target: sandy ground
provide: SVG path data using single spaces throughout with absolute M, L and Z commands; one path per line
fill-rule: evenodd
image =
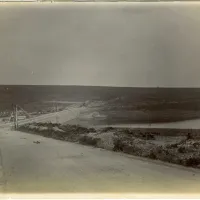
M 87 109 L 86 107 L 81 107 L 78 105 L 73 105 L 71 106 L 70 106 L 65 110 L 58 112 L 50 113 L 38 116 L 30 119 L 20 120 L 18 122 L 19 126 L 20 125 L 32 122 L 47 122 L 58 123 L 62 123 L 75 119 L 79 116 L 80 112 L 81 112 Z M 0 123 L 0 128 L 8 127 L 13 126 L 13 123 Z
M 130 156 L 123 154 L 94 148 L 66 142 L 59 141 L 34 135 L 4 129 L 0 129 L 0 155 L 1 177 L 0 181 L 2 186 L 2 192 L 6 193 L 15 192 L 19 193 L 30 192 L 44 193 L 45 192 L 73 192 L 77 193 L 86 192 L 84 193 L 93 192 L 112 192 L 153 193 L 196 193 L 200 191 L 200 171 L 195 169 L 186 168 L 168 164 L 164 164 L 158 161 L 151 161 Z M 38 145 L 33 141 L 39 141 Z

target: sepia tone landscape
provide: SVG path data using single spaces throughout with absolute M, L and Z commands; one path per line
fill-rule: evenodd
M 0 11 L 1 35 L 0 39 L 1 47 L 0 62 L 1 66 L 0 81 L 0 190 L 1 194 L 17 193 L 24 194 L 38 193 L 43 194 L 50 193 L 95 194 L 99 193 L 136 194 L 198 194 L 200 190 L 200 90 L 199 78 L 200 24 L 199 4 L 149 3 L 85 3 L 30 3 L 19 4 L 1 4 Z
M 37 86 L 1 85 L 1 121 L 0 123 L 2 143 L 3 147 L 5 145 L 19 140 L 29 148 L 29 143 L 37 145 L 42 145 L 42 155 L 46 157 L 46 148 L 45 141 L 50 145 L 49 141 L 39 137 L 50 138 L 64 142 L 71 142 L 81 145 L 85 145 L 116 152 L 122 152 L 130 155 L 181 165 L 187 167 L 200 168 L 200 129 L 191 127 L 191 122 L 197 122 L 199 110 L 200 90 L 192 88 L 135 88 L 113 87 L 77 86 Z M 4 175 L 11 184 L 3 184 L 3 191 L 25 191 L 15 181 L 15 176 L 9 169 L 5 168 Z M 59 184 L 60 190 L 52 184 L 40 184 L 40 191 L 52 192 L 71 191 L 73 186 L 64 184 L 64 179 L 60 177 Z M 20 183 L 27 181 L 26 191 L 33 192 L 36 187 L 33 182 L 33 178 L 28 175 L 30 180 L 20 180 Z M 22 156 L 17 159 L 14 165 L 10 165 L 20 173 Z M 70 159 L 84 158 L 84 154 L 75 153 Z M 93 191 L 84 187 L 81 190 L 78 183 L 74 182 L 79 191 Z M 72 153 L 78 151 L 69 146 L 68 151 Z M 103 191 L 115 192 L 110 186 L 108 190 L 102 189 Z M 34 155 L 31 162 L 38 160 L 38 156 Z M 123 191 L 132 191 L 129 185 Z M 10 150 L 4 152 L 12 157 Z M 63 151 L 59 158 L 66 157 Z M 45 172 L 41 172 L 39 176 L 43 177 Z M 180 123 L 188 128 L 181 128 Z M 15 144 L 11 149 L 16 151 Z M 137 188 L 136 192 L 144 191 Z M 52 151 L 56 144 L 52 144 Z M 7 141 L 7 137 L 13 139 Z M 34 154 L 41 148 L 36 151 L 33 148 Z M 18 106 L 14 109 L 13 104 Z M 116 170 L 114 166 L 112 173 Z M 163 192 L 167 190 L 171 188 L 166 188 Z M 180 128 L 173 127 L 175 125 Z M 192 191 L 196 191 L 194 187 Z M 145 189 L 146 192 L 151 191 Z
M 82 86 L 17 86 L 5 85 L 1 87 L 1 127 L 10 126 L 20 131 L 52 138 L 59 140 L 73 142 L 92 146 L 109 150 L 122 152 L 142 157 L 146 157 L 154 160 L 158 160 L 190 167 L 200 168 L 200 127 L 192 127 L 191 123 L 198 122 L 199 118 L 200 98 L 200 89 L 188 88 L 140 88 L 108 87 Z M 13 102 L 18 105 L 18 111 L 13 110 Z M 17 114 L 17 119 L 11 120 L 13 113 Z

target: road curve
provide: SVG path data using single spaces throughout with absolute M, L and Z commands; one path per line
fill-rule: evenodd
M 138 158 L 119 153 L 112 152 L 72 143 L 64 142 L 52 139 L 20 132 L 4 130 L 0 130 L 0 152 L 2 172 L 1 185 L 3 185 L 3 193 L 13 193 L 11 192 L 23 193 L 27 192 L 34 193 L 54 193 L 58 192 L 73 193 L 93 193 L 95 192 L 102 193 L 110 192 L 119 193 L 127 192 L 136 193 L 196 193 L 200 191 L 200 171 L 186 168 Z M 33 143 L 38 140 L 41 143 Z
M 19 120 L 18 123 L 20 125 L 21 125 L 33 122 L 50 122 L 54 123 L 57 122 L 61 123 L 66 122 L 73 119 L 77 118 L 79 116 L 80 112 L 87 108 L 83 107 L 81 107 L 79 106 L 73 105 L 64 110 L 57 112 L 45 114 L 28 119 L 23 120 Z M 8 123 L 2 123 L 0 124 L 0 128 L 7 128 L 14 125 L 12 124 L 14 123 L 10 122 Z

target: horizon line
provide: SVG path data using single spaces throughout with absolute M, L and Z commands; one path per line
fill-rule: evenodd
M 71 87 L 104 87 L 121 88 L 158 88 L 163 89 L 161 88 L 166 89 L 200 89 L 200 85 L 199 87 L 195 86 L 197 87 L 175 87 L 159 86 L 121 86 L 105 85 L 65 85 L 61 84 L 59 85 L 57 84 L 53 85 L 47 84 L 49 85 L 45 84 L 0 84 L 0 88 L 2 86 L 59 86 L 68 87 L 66 86 Z

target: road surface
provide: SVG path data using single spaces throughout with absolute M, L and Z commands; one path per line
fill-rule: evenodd
M 82 111 L 86 110 L 86 107 L 82 107 L 78 105 L 73 105 L 71 106 L 70 106 L 66 109 L 65 110 L 53 113 L 45 114 L 40 116 L 25 120 L 19 121 L 19 125 L 25 124 L 31 122 L 42 122 L 63 123 L 71 120 L 77 118 Z
M 200 170 L 186 168 L 138 158 L 119 153 L 111 152 L 82 145 L 59 141 L 53 139 L 45 138 L 40 136 L 2 129 L 0 132 L 0 158 L 1 178 L 0 180 L 2 192 L 7 193 L 15 192 L 20 193 L 28 192 L 47 193 L 63 192 L 76 193 L 108 192 L 157 193 L 196 193 L 200 191 Z M 41 143 L 33 143 L 38 140 Z
M 21 125 L 33 122 L 46 122 L 59 123 L 63 123 L 74 119 L 77 118 L 82 111 L 86 110 L 86 107 L 81 106 L 77 105 L 74 105 L 70 106 L 66 109 L 62 111 L 51 113 L 45 114 L 35 117 L 23 120 L 18 120 L 18 124 Z M 0 128 L 4 128 L 13 126 L 13 122 L 10 122 L 6 123 L 0 123 Z

